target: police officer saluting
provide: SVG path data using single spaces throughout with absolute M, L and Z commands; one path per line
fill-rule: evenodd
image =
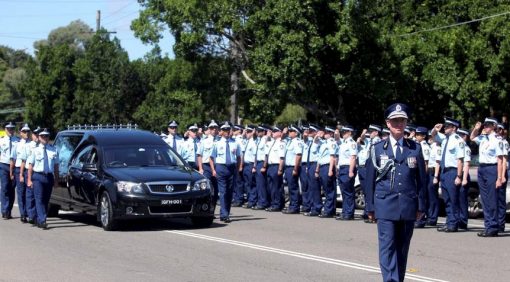
M 459 225 L 459 192 L 463 176 L 463 160 L 465 152 L 465 142 L 456 132 L 460 126 L 460 122 L 451 118 L 445 118 L 444 128 L 445 136 L 439 132 L 443 126 L 442 124 L 436 124 L 431 133 L 439 143 L 441 141 L 441 158 L 439 159 L 441 175 L 441 180 L 440 178 L 443 198 L 445 202 L 447 216 L 445 225 L 437 229 L 438 231 L 445 232 L 457 232 Z
M 53 187 L 58 176 L 58 162 L 59 164 L 58 154 L 55 147 L 49 144 L 49 138 L 50 134 L 48 130 L 44 129 L 39 135 L 40 144 L 34 150 L 27 160 L 29 166 L 28 173 L 27 185 L 34 188 L 37 216 L 37 223 L 39 228 L 47 229 L 47 225 L 46 220 L 49 201 Z
M 480 237 L 493 237 L 498 236 L 499 228 L 497 202 L 498 204 L 498 190 L 502 185 L 504 179 L 503 164 L 503 145 L 494 132 L 497 125 L 497 119 L 489 117 L 485 119 L 483 126 L 483 132 L 479 136 L 482 125 L 480 122 L 476 124 L 470 136 L 473 141 L 479 145 L 479 155 L 478 182 L 481 197 L 483 204 L 484 222 L 485 230 L 476 234 Z
M 405 276 L 408 253 L 413 232 L 414 222 L 421 214 L 423 207 L 419 207 L 418 196 L 422 197 L 421 189 L 426 189 L 426 177 L 425 164 L 421 150 L 421 146 L 412 140 L 404 139 L 404 131 L 408 118 L 407 105 L 398 103 L 392 105 L 385 110 L 386 123 L 391 133 L 389 139 L 378 143 L 372 147 L 367 164 L 366 180 L 368 196 L 367 201 L 369 216 L 373 217 L 374 213 L 377 220 L 379 248 L 379 258 L 381 271 L 384 281 L 403 281 Z
M 220 212 L 220 220 L 226 223 L 231 222 L 230 215 L 231 201 L 232 203 L 233 188 L 234 174 L 238 173 L 240 161 L 241 161 L 241 149 L 238 143 L 230 137 L 230 132 L 231 128 L 230 123 L 226 122 L 220 127 L 221 131 L 221 139 L 216 142 L 213 148 L 210 158 L 210 165 L 213 170 L 213 176 L 217 177 L 220 202 L 221 207 Z
M 14 136 L 15 126 L 11 121 L 5 125 L 5 129 L 7 135 L 0 139 L 0 166 L 1 204 L 2 218 L 7 219 L 12 219 L 11 213 L 14 202 L 15 196 L 15 189 L 14 172 L 10 165 L 13 151 L 16 145 L 19 141 L 18 137 Z

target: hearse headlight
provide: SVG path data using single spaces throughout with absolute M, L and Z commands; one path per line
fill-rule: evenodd
M 117 190 L 118 192 L 135 193 L 142 193 L 143 191 L 142 185 L 139 183 L 130 182 L 124 181 L 119 181 L 115 184 L 117 185 Z
M 203 179 L 199 180 L 194 183 L 193 190 L 197 191 L 202 190 L 206 190 L 211 188 L 210 181 L 207 179 Z

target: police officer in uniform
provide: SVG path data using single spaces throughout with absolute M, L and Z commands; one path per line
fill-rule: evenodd
M 425 193 L 427 196 L 426 202 L 428 203 L 426 210 L 426 216 L 427 220 L 426 225 L 431 226 L 436 226 L 439 210 L 439 199 L 438 195 L 439 185 L 439 180 L 441 153 L 441 143 L 435 140 L 435 137 L 431 134 L 433 130 L 428 131 L 429 136 L 430 152 L 427 170 L 428 175 L 427 184 L 427 192 Z
M 415 130 L 415 141 L 422 147 L 423 158 L 425 162 L 425 166 L 427 169 L 430 158 L 430 147 L 427 141 L 428 129 L 419 125 Z M 415 224 L 415 228 L 424 228 L 428 220 L 426 212 L 424 212 L 421 217 L 417 220 Z M 421 203 L 420 206 L 423 206 L 427 212 L 429 205 L 428 199 L 429 199 L 427 192 L 429 191 L 427 189 L 423 189 L 422 192 L 424 196 L 419 198 L 424 200 L 425 202 Z M 429 179 L 427 176 L 426 180 L 427 180 L 426 186 L 427 188 Z
M 391 134 L 388 140 L 382 141 L 373 146 L 367 164 L 366 182 L 368 195 L 367 200 L 369 216 L 375 216 L 377 220 L 379 248 L 379 260 L 383 281 L 404 281 L 410 242 L 413 234 L 414 222 L 423 211 L 423 207 L 419 207 L 418 196 L 423 197 L 420 191 L 426 187 L 426 174 L 421 146 L 415 142 L 404 138 L 404 131 L 409 115 L 407 105 L 398 103 L 390 106 L 385 112 L 386 124 L 390 130 Z
M 309 148 L 307 150 L 303 150 L 303 159 L 306 151 L 307 156 L 306 157 L 308 161 L 306 171 L 302 167 L 301 175 L 305 174 L 307 178 L 308 192 L 308 196 L 310 203 L 310 211 L 303 214 L 305 216 L 318 216 L 322 213 L 323 205 L 321 193 L 321 182 L 320 175 L 316 175 L 316 171 L 319 169 L 320 174 L 320 168 L 318 165 L 318 161 L 320 157 L 320 153 L 321 146 L 324 141 L 323 138 L 325 134 L 324 130 L 316 124 L 309 124 L 309 139 L 312 138 L 310 143 L 308 144 Z
M 227 223 L 231 222 L 230 215 L 230 211 L 232 199 L 234 174 L 238 173 L 241 159 L 241 149 L 238 143 L 230 137 L 230 132 L 231 128 L 230 123 L 226 122 L 220 127 L 221 131 L 221 138 L 214 145 L 210 158 L 210 165 L 213 169 L 212 174 L 217 178 L 218 184 L 220 204 L 221 205 L 220 214 L 220 221 Z
M 338 183 L 340 187 L 342 195 L 342 213 L 337 216 L 337 220 L 353 220 L 355 207 L 354 196 L 355 193 L 354 188 L 354 184 L 356 173 L 357 144 L 353 139 L 352 136 L 354 130 L 352 126 L 348 125 L 344 125 L 341 130 L 342 139 L 338 149 Z
M 58 176 L 58 165 L 59 161 L 58 154 L 55 147 L 49 144 L 49 138 L 50 134 L 48 130 L 44 129 L 39 135 L 40 144 L 34 150 L 27 160 L 29 166 L 27 184 L 34 189 L 37 214 L 37 221 L 38 227 L 44 229 L 48 228 L 46 223 L 48 204 L 55 181 L 54 181 Z
M 468 138 L 470 134 L 467 129 L 459 129 L 457 132 L 462 139 L 464 140 L 465 144 L 465 152 L 463 162 L 463 175 L 461 187 L 459 191 L 459 216 L 458 214 L 459 222 L 459 229 L 468 229 L 468 221 L 469 215 L 468 211 L 469 205 L 468 197 L 469 187 L 468 185 L 470 181 L 469 169 L 471 160 L 471 150 L 468 142 Z
M 315 177 L 319 179 L 325 196 L 325 199 L 322 212 L 318 216 L 321 218 L 331 218 L 335 216 L 336 206 L 336 190 L 335 181 L 337 145 L 333 137 L 335 130 L 334 128 L 327 126 L 317 134 L 324 139 L 320 141 L 321 143 L 318 154 L 317 165 L 315 169 Z M 314 197 L 317 197 L 316 193 Z M 312 213 L 310 216 L 314 216 Z
M 272 129 L 272 140 L 267 143 L 266 148 L 266 159 L 264 165 L 267 172 L 267 183 L 270 193 L 270 207 L 266 208 L 266 211 L 273 212 L 281 211 L 284 205 L 283 176 L 284 159 L 286 143 L 282 139 L 282 128 L 275 126 Z
M 38 127 L 32 131 L 31 137 L 31 141 L 26 144 L 25 149 L 19 157 L 22 161 L 20 168 L 20 182 L 26 183 L 28 178 L 28 165 L 26 162 L 28 158 L 39 145 L 39 133 L 43 130 L 39 127 Z M 28 223 L 36 225 L 37 216 L 35 200 L 35 196 L 33 187 L 26 185 L 26 198 L 25 202 L 28 216 Z
M 288 208 L 283 210 L 284 214 L 300 214 L 299 195 L 299 176 L 301 168 L 300 166 L 303 149 L 303 142 L 297 135 L 301 133 L 299 128 L 293 124 L 288 127 L 288 136 L 289 138 L 286 145 L 284 158 L 285 160 L 285 165 L 284 176 L 286 180 L 288 185 L 289 195 L 289 204 Z
M 247 203 L 243 207 L 251 209 L 256 205 L 258 199 L 258 195 L 257 188 L 255 182 L 255 158 L 257 150 L 257 142 L 255 138 L 254 133 L 256 126 L 254 125 L 246 125 L 246 141 L 242 156 L 241 169 L 242 167 L 243 182 L 245 186 L 245 190 L 247 194 Z
M 500 123 L 497 126 L 497 136 L 503 145 L 503 169 L 502 167 L 503 172 L 502 176 L 503 176 L 501 187 L 498 190 L 498 212 L 499 232 L 505 232 L 506 214 L 506 208 L 507 204 L 506 199 L 507 186 L 508 176 L 508 155 L 510 150 L 506 132 L 505 133 L 505 128 L 504 124 Z
M 436 229 L 441 232 L 457 232 L 459 225 L 459 192 L 462 181 L 463 173 L 463 160 L 465 152 L 465 142 L 456 132 L 460 126 L 460 122 L 452 118 L 445 117 L 444 128 L 445 135 L 439 132 L 444 124 L 436 124 L 432 131 L 432 134 L 438 142 L 441 142 L 441 157 L 439 161 L 440 167 L 440 179 L 442 191 L 442 195 L 446 206 L 446 212 L 447 216 L 445 225 Z
M 301 212 L 306 213 L 310 212 L 312 204 L 312 200 L 310 194 L 308 176 L 309 160 L 309 156 L 310 150 L 314 135 L 315 135 L 315 131 L 308 126 L 302 126 L 303 132 L 302 138 L 303 144 L 303 149 L 301 161 L 300 185 L 302 196 L 302 205 Z
M 185 161 L 187 161 L 194 169 L 198 170 L 197 159 L 198 154 L 198 150 L 200 146 L 200 141 L 197 136 L 198 128 L 197 124 L 193 124 L 188 127 L 188 131 L 187 133 L 188 139 L 183 142 L 182 145 L 181 155 Z
M 10 122 L 5 125 L 6 136 L 5 136 L 0 139 L 0 182 L 1 190 L 0 194 L 1 198 L 1 206 L 2 218 L 7 219 L 12 219 L 11 213 L 15 198 L 15 190 L 14 171 L 10 165 L 13 151 L 20 139 L 14 135 L 15 131 L 15 127 L 14 123 Z
M 254 173 L 255 173 L 257 192 L 257 196 L 258 200 L 256 205 L 251 209 L 258 210 L 263 210 L 269 207 L 270 203 L 269 196 L 269 192 L 267 188 L 266 170 L 264 167 L 265 156 L 266 144 L 271 137 L 271 133 L 268 127 L 264 125 L 259 125 L 257 129 L 257 146 L 255 156 L 255 169 Z
M 366 171 L 366 160 L 368 159 L 371 146 L 376 143 L 380 142 L 379 134 L 383 129 L 379 126 L 374 124 L 370 124 L 367 130 L 363 130 L 362 135 L 357 139 L 358 151 L 358 176 L 365 200 L 366 204 L 366 187 L 365 181 Z M 373 220 L 368 218 L 367 207 L 365 204 L 365 206 L 363 214 L 363 218 L 366 223 L 375 223 Z M 365 135 L 368 133 L 368 137 Z
M 168 134 L 164 140 L 170 147 L 174 149 L 177 153 L 182 155 L 182 144 L 184 140 L 182 137 L 177 134 L 177 129 L 179 124 L 174 120 L 172 120 L 168 125 Z
M 200 173 L 210 180 L 214 190 L 214 196 L 213 203 L 216 203 L 218 198 L 218 185 L 216 177 L 213 175 L 211 166 L 210 165 L 210 157 L 215 143 L 217 139 L 218 129 L 218 124 L 212 119 L 208 126 L 209 134 L 202 140 L 201 145 L 198 149 L 198 154 L 197 159 L 198 165 L 198 169 Z
M 503 167 L 504 144 L 496 137 L 495 131 L 498 121 L 494 118 L 489 117 L 484 120 L 482 135 L 480 135 L 482 124 L 477 122 L 470 136 L 471 140 L 479 145 L 479 156 L 478 183 L 483 204 L 484 222 L 485 230 L 476 234 L 480 237 L 493 237 L 498 236 L 499 230 L 499 220 L 497 202 L 498 204 L 498 189 L 501 188 L 504 176 Z
M 20 173 L 21 169 L 23 155 L 26 151 L 26 147 L 30 141 L 29 139 L 30 129 L 28 124 L 24 124 L 20 131 L 21 140 L 17 143 L 15 149 L 12 150 L 11 169 L 14 167 L 14 176 L 16 185 L 16 189 L 18 201 L 18 205 L 20 213 L 20 218 L 21 222 L 26 223 L 28 222 L 27 218 L 28 214 L 26 202 L 26 186 L 23 174 Z
M 242 162 L 241 165 L 241 172 L 234 174 L 234 189 L 233 200 L 232 207 L 240 207 L 244 204 L 245 200 L 244 180 L 242 174 Z M 246 142 L 247 142 L 243 135 L 244 127 L 241 125 L 237 124 L 233 126 L 233 133 L 232 137 L 239 145 L 241 149 L 241 156 L 243 155 Z

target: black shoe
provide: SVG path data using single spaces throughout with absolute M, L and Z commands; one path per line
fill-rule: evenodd
M 500 233 L 504 233 L 505 232 L 505 228 L 500 228 L 499 231 Z
M 306 212 L 302 214 L 305 216 L 312 217 L 320 216 L 319 215 L 319 213 L 315 212 Z
M 254 210 L 264 210 L 265 208 L 266 207 L 255 206 L 251 208 Z
M 7 220 L 12 219 L 12 217 L 10 213 L 6 213 L 5 218 L 3 218 Z
M 36 224 L 34 219 L 28 219 L 28 223 L 34 225 Z
M 348 217 L 340 216 L 336 216 L 335 218 L 336 220 L 340 220 L 345 221 L 354 220 L 354 217 Z
M 48 228 L 48 226 L 46 222 L 45 222 L 38 224 L 38 227 L 44 230 L 47 230 Z
M 5 219 L 6 218 L 6 214 L 4 213 L 2 213 L 2 218 Z
M 415 223 L 414 225 L 414 229 L 415 228 L 421 229 L 425 227 L 425 224 L 421 224 Z
M 322 213 L 317 216 L 320 218 L 333 218 L 334 216 L 335 215 Z
M 488 232 L 485 231 L 477 233 L 477 236 L 480 237 L 497 237 L 498 235 L 498 233 L 496 232 Z
M 368 218 L 364 220 L 364 223 L 372 224 L 376 223 L 376 220 L 372 218 L 373 219 Z
M 28 222 L 26 217 L 21 217 L 20 220 L 22 223 L 27 223 Z
M 466 230 L 468 229 L 468 225 L 463 223 L 459 223 L 458 226 L 459 229 Z
M 268 212 L 280 212 L 281 210 L 282 209 L 271 207 L 264 209 Z
M 288 209 L 281 212 L 284 214 L 298 214 L 301 213 L 297 210 L 288 210 Z
M 310 212 L 310 209 L 306 209 L 302 208 L 300 209 L 300 213 L 305 213 Z
M 220 218 L 220 222 L 221 221 L 225 223 L 230 223 L 231 221 L 232 220 L 228 217 L 222 217 L 224 218 Z
M 458 228 L 446 228 L 444 231 L 444 232 L 449 233 L 453 233 L 458 232 Z
M 243 208 L 251 209 L 255 206 L 251 204 L 246 204 L 242 206 L 244 207 Z
M 232 203 L 231 207 L 241 207 L 242 205 L 242 203 Z

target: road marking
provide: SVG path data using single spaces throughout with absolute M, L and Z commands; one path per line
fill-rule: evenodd
M 172 234 L 206 240 L 226 244 L 258 250 L 268 252 L 300 258 L 330 264 L 376 273 L 381 273 L 379 268 L 347 261 L 324 257 L 307 254 L 280 249 L 259 245 L 238 241 L 204 235 L 185 231 L 173 230 L 175 231 L 164 231 Z M 447 280 L 443 280 L 407 273 L 406 278 L 410 280 L 428 282 L 444 282 Z

